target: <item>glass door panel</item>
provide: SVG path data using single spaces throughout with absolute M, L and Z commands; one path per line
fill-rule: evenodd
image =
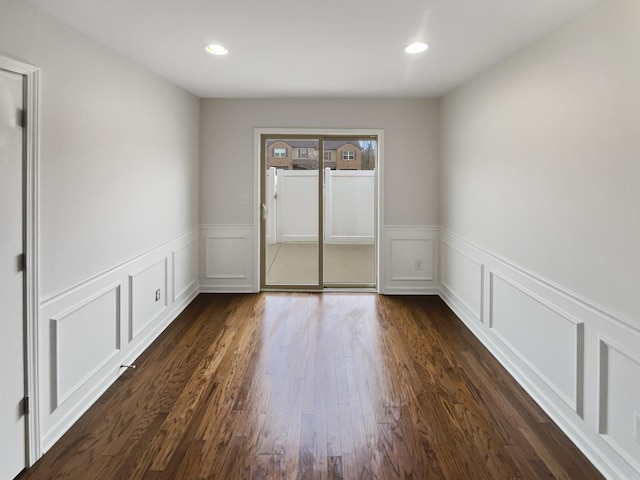
M 375 243 L 376 219 L 376 174 L 377 140 L 369 138 L 346 139 L 342 138 L 324 138 L 323 143 L 324 193 L 323 217 L 324 223 L 324 285 L 333 287 L 352 286 L 375 287 L 376 281 L 376 247 Z
M 321 166 L 320 158 L 320 140 L 311 138 L 263 138 L 262 218 L 263 222 L 262 261 L 262 286 L 268 288 L 321 288 L 322 282 L 320 239 L 322 228 L 320 221 L 320 181 L 318 177 Z

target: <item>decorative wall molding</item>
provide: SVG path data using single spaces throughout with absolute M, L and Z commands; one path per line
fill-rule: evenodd
M 437 252 L 438 250 L 438 227 L 428 226 L 385 226 L 380 253 L 378 282 L 380 291 L 387 294 L 439 294 L 439 289 Z M 256 253 L 258 246 L 254 244 L 255 233 L 252 225 L 202 225 L 200 235 L 200 291 L 209 293 L 222 292 L 252 292 L 259 291 L 259 272 L 254 271 Z M 415 260 L 421 261 L 421 269 L 415 269 Z
M 632 320 L 623 316 L 556 283 L 549 279 L 511 261 L 505 257 L 476 245 L 468 240 L 440 226 L 441 241 L 456 245 L 475 258 L 481 258 L 503 266 L 522 275 L 539 284 L 560 297 L 562 297 L 571 304 L 575 304 L 582 308 L 590 310 L 592 314 L 605 319 L 609 322 L 623 328 L 631 333 L 640 334 L 640 322 Z
M 532 397 L 607 478 L 620 480 L 640 477 L 640 440 L 634 438 L 632 426 L 640 409 L 640 360 L 629 353 L 640 351 L 640 331 L 637 325 L 624 318 L 617 317 L 603 308 L 544 278 L 447 231 L 441 229 L 441 297 Z
M 85 288 L 92 282 L 99 282 L 106 277 L 124 269 L 130 269 L 131 266 L 151 255 L 156 255 L 158 251 L 163 251 L 171 248 L 172 245 L 180 245 L 187 239 L 192 239 L 192 241 L 197 241 L 197 233 L 200 227 L 196 226 L 164 243 L 154 248 L 140 254 L 117 265 L 106 269 L 92 276 L 87 279 L 48 295 L 42 297 L 40 301 L 40 309 L 48 307 L 51 303 L 55 302 L 62 301 L 65 296 L 72 295 L 78 291 Z
M 617 318 L 563 288 L 436 226 L 385 226 L 381 240 L 380 291 L 387 294 L 440 294 L 450 307 L 605 476 L 612 479 L 640 478 L 640 407 L 637 402 L 640 397 L 640 330 L 626 320 Z M 198 233 L 194 230 L 143 255 L 44 300 L 40 305 L 39 341 L 39 371 L 53 374 L 40 376 L 42 414 L 40 448 L 45 452 L 84 412 L 121 373 L 120 365 L 132 362 L 200 292 L 250 292 L 259 290 L 254 281 L 255 232 L 252 225 L 202 225 Z M 62 360 L 59 356 L 61 344 L 72 338 L 70 325 L 84 325 L 83 308 L 95 306 L 106 299 L 111 307 L 95 321 L 109 333 L 109 343 L 100 344 L 96 356 L 84 370 L 65 367 L 77 352 Z M 160 312 L 148 298 L 157 283 L 164 286 Z M 136 321 L 136 302 L 148 303 Z M 421 260 L 422 270 L 416 270 L 415 260 Z M 122 321 L 126 313 L 131 314 L 130 322 Z
M 197 286 L 198 280 L 198 251 L 196 245 L 197 240 L 193 239 L 187 243 L 172 250 L 172 269 L 173 273 L 172 298 L 171 302 L 175 302 L 189 292 L 194 290 Z
M 51 356 L 53 386 L 51 402 L 51 411 L 57 408 L 84 384 L 112 358 L 121 350 L 120 282 L 108 287 L 75 305 L 51 319 L 52 338 L 53 342 Z M 79 332 L 83 341 L 79 342 L 74 338 Z
M 38 332 L 38 383 L 40 410 L 40 451 L 45 453 L 124 371 L 120 365 L 132 363 L 198 294 L 199 290 L 193 264 L 198 252 L 198 237 L 196 229 L 190 231 L 152 250 L 44 299 L 40 304 Z M 175 272 L 181 272 L 181 292 L 174 292 Z M 158 289 L 162 292 L 156 303 L 155 296 Z
M 485 283 L 485 264 L 470 254 L 462 250 L 446 240 L 442 239 L 440 253 L 441 290 L 446 290 L 448 296 L 462 309 L 466 310 L 466 314 L 472 317 L 480 323 L 484 322 L 483 308 Z M 455 289 L 451 286 L 455 284 Z
M 202 225 L 200 233 L 200 291 L 205 292 L 250 292 L 257 291 L 259 286 L 254 283 L 254 269 L 253 265 L 254 251 L 254 231 L 252 225 L 241 224 L 243 225 Z
M 168 268 L 168 258 L 166 257 L 155 263 L 147 266 L 129 275 L 129 334 L 128 341 L 132 341 L 136 335 L 148 327 L 150 323 L 157 319 L 168 306 L 167 284 Z
M 640 477 L 640 432 L 638 428 L 640 424 L 640 385 L 637 380 L 640 376 L 640 344 L 625 345 L 621 342 L 605 336 L 599 336 L 599 371 L 598 420 L 598 432 L 603 440 L 618 454 L 635 469 Z
M 573 410 L 581 416 L 583 415 L 584 355 L 584 323 L 573 318 L 512 280 L 494 272 L 489 272 L 489 327 L 495 336 L 506 346 Z M 511 298 L 507 300 L 497 295 L 500 282 L 512 291 Z M 497 312 L 505 308 L 503 303 L 511 303 L 511 307 L 501 319 Z M 503 320 L 507 325 L 502 325 Z
M 380 292 L 387 294 L 437 294 L 439 290 L 437 257 L 439 232 L 438 227 L 428 226 L 384 226 L 381 249 Z

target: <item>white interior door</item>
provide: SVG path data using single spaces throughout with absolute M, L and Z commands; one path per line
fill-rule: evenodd
M 0 69 L 0 313 L 1 329 L 0 344 L 0 480 L 11 480 L 26 467 L 26 431 L 24 406 L 25 388 L 24 291 L 24 274 L 21 260 L 24 249 L 24 193 L 23 130 L 21 126 L 21 113 L 24 107 L 24 76 Z

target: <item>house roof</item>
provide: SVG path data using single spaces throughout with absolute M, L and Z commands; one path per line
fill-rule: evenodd
M 269 146 L 276 142 L 281 141 L 286 143 L 293 148 L 307 148 L 318 149 L 318 142 L 314 140 L 279 139 L 271 139 L 266 142 L 268 147 Z M 358 141 L 352 140 L 347 141 L 339 140 L 328 140 L 324 142 L 324 150 L 336 150 L 342 146 L 348 144 L 352 145 L 359 149 L 361 149 Z

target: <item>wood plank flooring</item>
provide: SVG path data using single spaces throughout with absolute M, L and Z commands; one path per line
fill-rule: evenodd
M 439 480 L 598 479 L 603 478 L 454 315 L 438 297 L 388 297 L 371 294 L 262 293 L 258 294 L 200 295 L 136 362 L 138 369 L 127 371 L 39 462 L 20 476 L 19 480 L 66 479 L 134 480 L 229 479 L 417 479 Z

